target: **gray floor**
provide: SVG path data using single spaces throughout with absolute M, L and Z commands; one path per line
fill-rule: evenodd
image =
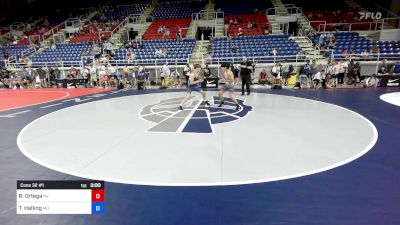
M 156 133 L 146 131 L 155 124 L 142 119 L 139 115 L 141 109 L 147 105 L 154 104 L 164 99 L 183 97 L 185 93 L 164 93 L 160 94 L 136 95 L 88 103 L 64 109 L 47 115 L 33 122 L 22 130 L 18 138 L 18 144 L 22 152 L 31 159 L 49 168 L 81 177 L 124 183 L 160 185 L 220 185 L 264 182 L 291 178 L 316 173 L 345 164 L 363 155 L 375 144 L 377 137 L 376 129 L 368 120 L 356 113 L 337 106 L 307 99 L 285 96 L 254 93 L 250 96 L 239 96 L 248 104 L 254 107 L 253 111 L 242 119 L 232 122 L 213 125 L 214 132 L 206 134 L 170 133 Z M 214 91 L 207 95 L 217 95 Z

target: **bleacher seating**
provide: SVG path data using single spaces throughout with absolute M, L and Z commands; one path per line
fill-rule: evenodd
M 180 64 L 185 64 L 189 54 L 191 53 L 195 44 L 195 39 L 188 39 L 180 41 L 163 39 L 164 40 L 153 40 L 133 41 L 133 44 L 142 44 L 143 46 L 142 48 L 133 50 L 135 54 L 136 58 L 136 62 L 143 64 L 147 64 L 151 63 L 154 64 L 156 60 L 159 64 L 167 62 L 175 63 L 175 59 L 181 59 L 177 61 Z M 126 49 L 121 49 L 116 51 L 115 58 L 117 60 L 126 60 Z M 158 48 L 167 49 L 167 56 L 156 56 L 155 53 L 156 49 L 160 49 Z
M 34 29 L 33 29 L 29 31 L 25 31 L 24 34 L 25 35 L 24 38 L 20 39 L 18 42 L 19 45 L 25 45 L 29 44 L 29 40 L 28 38 L 29 36 L 38 35 L 42 37 L 44 37 L 43 35 L 54 27 L 55 26 L 49 26 L 47 27 L 41 27 Z M 38 42 L 38 39 L 37 40 Z
M 363 20 L 359 20 L 360 16 L 357 11 L 353 11 L 341 10 L 339 15 L 335 12 L 329 11 L 324 12 L 318 11 L 307 11 L 303 13 L 308 17 L 310 21 L 326 21 L 326 23 L 331 25 L 319 25 L 325 23 L 321 22 L 313 22 L 312 25 L 316 30 L 323 31 L 332 31 L 336 29 L 341 30 L 350 30 L 349 23 L 355 23 L 351 25 L 351 30 L 368 30 L 378 28 L 376 24 L 370 19 Z M 346 23 L 342 26 L 335 23 L 337 23 Z
M 226 14 L 246 14 L 253 13 L 255 9 L 261 10 L 265 10 L 269 8 L 273 8 L 272 2 L 270 1 L 251 0 L 247 0 L 244 2 L 236 2 L 229 0 L 216 0 L 215 3 L 216 5 L 216 9 L 220 9 Z
M 400 57 L 400 41 L 398 40 L 393 40 L 389 41 L 378 41 L 376 42 L 379 47 L 380 51 L 383 55 L 383 57 L 388 56 L 393 56 Z
M 318 11 L 316 10 L 322 11 L 326 10 L 329 11 L 341 9 L 345 9 L 349 7 L 346 3 L 345 0 L 325 1 L 321 4 L 316 4 L 316 2 L 314 1 L 294 0 L 283 0 L 281 1 L 285 4 L 291 4 L 295 5 L 299 7 L 302 7 L 303 11 L 308 11 L 313 10 Z
M 178 27 L 182 28 L 182 37 L 186 37 L 187 29 L 184 29 L 189 27 L 191 20 L 190 18 L 177 18 L 179 19 L 175 19 L 157 20 L 153 21 L 151 25 L 146 31 L 143 36 L 143 39 L 148 40 L 160 39 L 164 38 L 162 33 L 158 33 L 158 28 L 164 26 L 168 29 L 169 29 L 170 33 L 168 37 L 165 38 L 170 39 L 175 39 L 179 28 Z
M 276 48 L 278 60 L 285 59 L 294 60 L 296 55 L 302 50 L 288 35 L 264 35 L 264 30 L 269 28 L 269 21 L 265 12 L 253 13 L 254 9 L 264 10 L 271 6 L 270 0 L 266 2 L 255 0 L 250 0 L 245 3 L 237 3 L 227 0 L 216 0 L 216 7 L 225 12 L 224 23 L 229 25 L 228 34 L 233 37 L 232 40 L 222 37 L 213 38 L 211 58 L 235 58 L 234 62 L 240 62 L 242 56 L 254 57 L 260 62 L 270 62 L 264 58 L 270 55 L 271 49 Z M 183 40 L 179 42 L 176 39 L 178 29 L 182 28 L 182 38 L 185 38 L 191 21 L 192 14 L 203 10 L 207 1 L 178 2 L 168 3 L 160 0 L 151 15 L 154 19 L 149 27 L 143 35 L 143 41 L 132 41 L 143 44 L 143 48 L 133 50 L 136 56 L 136 62 L 143 64 L 149 64 L 169 62 L 173 63 L 174 59 L 179 59 L 180 64 L 186 63 L 188 57 L 192 52 L 195 43 L 194 39 Z M 109 38 L 113 29 L 127 16 L 134 14 L 142 14 L 150 4 L 148 0 L 143 4 L 108 6 L 99 16 L 91 18 L 96 23 L 88 22 L 84 29 L 70 38 L 70 43 L 57 45 L 55 49 L 46 49 L 42 52 L 32 57 L 33 64 L 37 66 L 45 63 L 54 64 L 60 61 L 81 61 L 82 52 L 91 52 L 91 46 L 88 42 Z M 388 56 L 400 57 L 400 41 L 380 41 L 374 42 L 362 36 L 356 32 L 336 32 L 336 46 L 332 53 L 336 55 L 341 55 L 344 49 L 354 50 L 359 54 L 365 50 L 369 50 L 375 42 L 379 47 L 382 59 Z M 329 23 L 351 23 L 358 22 L 359 14 L 352 9 L 346 8 L 344 1 L 324 3 L 324 11 L 318 11 L 322 6 L 299 0 L 282 0 L 286 3 L 294 3 L 305 10 L 305 15 L 313 14 L 311 20 L 320 20 Z M 28 49 L 29 40 L 27 37 L 33 35 L 42 35 L 50 29 L 70 17 L 79 17 L 88 12 L 88 9 L 66 10 L 51 12 L 48 18 L 50 25 L 44 26 L 37 24 L 38 28 L 23 32 L 26 38 L 19 40 L 18 45 L 7 46 L 0 49 L 9 52 L 11 56 L 20 57 L 22 53 Z M 115 60 L 126 60 L 126 49 L 120 49 L 115 52 Z M 155 56 L 155 50 L 160 48 L 168 50 L 167 56 Z M 352 30 L 361 30 L 370 28 L 369 24 L 357 25 L 352 25 Z M 165 26 L 169 31 L 169 35 L 165 37 L 163 33 L 158 32 L 159 28 Z M 333 25 L 329 25 L 325 28 L 328 32 L 337 28 Z M 237 52 L 233 53 L 230 49 L 234 43 L 237 47 Z M 241 20 L 239 24 L 229 23 L 230 20 Z M 240 27 L 243 31 L 244 36 L 237 36 Z M 256 26 L 252 28 L 247 28 L 249 21 Z M 2 27 L 0 34 L 7 31 L 8 27 Z M 313 37 L 311 42 L 318 43 L 318 37 Z M 313 23 L 314 28 L 318 28 L 319 23 Z M 333 12 L 338 13 L 338 9 L 341 13 L 336 16 Z M 104 21 L 100 23 L 101 17 L 105 17 Z M 327 51 L 325 56 L 329 56 L 331 52 Z M 0 60 L 4 60 L 1 53 Z M 233 14 L 238 12 L 242 14 Z M 70 65 L 78 65 L 74 63 Z
M 358 55 L 365 50 L 369 51 L 374 43 L 370 40 L 366 38 L 361 36 L 356 32 L 335 32 L 336 45 L 334 50 L 334 54 L 342 54 L 345 48 L 350 51 L 354 49 Z M 396 57 L 400 57 L 400 41 L 377 41 L 376 43 L 380 49 L 381 57 L 390 56 Z M 318 44 L 319 39 L 319 35 L 312 38 L 313 43 Z M 330 52 L 327 52 L 326 55 L 330 55 Z
M 32 57 L 33 66 L 39 65 L 43 65 L 43 63 L 57 63 L 59 60 L 64 61 L 81 61 L 81 56 L 84 51 L 89 52 L 91 51 L 91 45 L 88 43 L 67 43 L 65 44 L 60 44 L 56 45 L 56 49 L 52 49 L 50 48 L 46 49 L 42 52 Z M 67 64 L 63 66 L 76 65 L 78 65 L 75 63 L 71 64 Z M 49 64 L 47 65 L 51 65 L 53 64 Z
M 344 0 L 330 1 L 324 1 L 322 5 L 316 3 L 312 1 L 296 0 L 282 0 L 286 4 L 293 4 L 299 7 L 302 7 L 304 14 L 308 17 L 310 21 L 326 21 L 326 23 L 360 23 L 351 25 L 351 30 L 370 30 L 370 24 L 364 22 L 372 22 L 371 19 L 359 21 L 360 15 L 357 13 L 361 10 L 350 8 L 348 4 Z M 348 25 L 344 26 L 327 25 L 325 31 L 331 31 L 337 29 L 342 30 L 344 29 L 348 31 L 349 29 Z M 314 22 L 312 24 L 314 28 L 318 30 L 319 25 L 324 23 L 320 22 Z M 321 31 L 324 31 L 324 26 L 321 26 Z M 333 14 L 339 11 L 340 13 L 339 15 Z M 375 24 L 371 24 L 373 30 L 374 28 Z M 361 25 L 360 22 L 366 23 Z M 320 14 L 320 16 L 317 15 Z
M 205 6 L 203 2 L 177 2 L 175 3 L 162 3 L 158 4 L 156 8 L 151 14 L 152 17 L 156 19 L 161 19 L 180 18 L 191 18 L 193 13 L 196 13 L 204 9 Z
M 0 35 L 2 35 L 8 32 L 9 32 L 9 28 L 3 27 L 1 28 L 0 29 Z
M 78 18 L 89 12 L 89 8 L 85 8 L 81 9 L 71 9 L 61 10 L 57 10 L 51 13 L 49 20 L 49 23 L 53 25 L 57 25 L 63 22 L 69 18 Z
M 212 45 L 212 58 L 235 57 L 259 57 L 268 56 L 272 49 L 275 48 L 277 52 L 277 57 L 286 56 L 292 56 L 285 59 L 292 59 L 296 57 L 294 57 L 301 49 L 293 40 L 289 40 L 289 35 L 263 35 L 261 36 L 243 36 L 234 38 L 230 41 L 225 38 L 215 38 Z M 234 43 L 237 47 L 237 53 L 232 53 L 231 48 Z M 234 61 L 240 62 L 242 59 L 237 59 Z
M 10 57 L 15 57 L 19 58 L 22 54 L 22 53 L 28 49 L 28 45 L 14 45 L 10 46 L 5 46 L 0 48 L 0 60 L 2 61 L 4 60 L 3 51 L 8 52 L 10 55 Z
M 264 33 L 264 29 L 266 29 L 268 24 L 268 20 L 265 14 L 240 14 L 238 15 L 233 15 L 225 16 L 224 20 L 225 24 L 229 24 L 229 25 L 228 34 L 231 36 L 236 36 L 238 32 L 239 28 L 242 28 L 244 35 L 261 35 Z M 233 22 L 234 21 L 240 19 L 238 20 L 240 21 L 241 18 L 241 23 L 239 22 L 238 25 L 237 26 L 232 23 L 230 25 L 228 21 L 232 19 Z M 255 28 L 248 29 L 247 26 L 249 21 L 250 22 L 254 25 L 255 23 Z
M 43 36 L 44 34 L 69 18 L 78 18 L 84 14 L 89 12 L 89 9 L 70 9 L 72 10 L 67 10 L 51 12 L 51 16 L 47 16 L 46 19 L 48 23 L 46 26 L 44 23 L 45 20 L 43 20 L 39 23 L 35 25 L 35 27 L 29 30 L 25 30 L 24 33 L 24 37 L 21 37 L 19 41 L 18 40 L 18 44 L 23 45 L 29 44 L 29 36 L 36 35 L 42 36 L 43 39 L 49 37 L 47 36 Z
M 122 21 L 128 16 L 132 14 L 141 14 L 145 11 L 148 6 L 147 4 L 137 4 L 133 5 L 120 5 L 115 7 L 110 10 L 107 10 L 103 12 L 107 20 Z
M 56 12 L 55 13 L 49 20 L 50 24 L 59 24 L 63 22 L 69 18 L 79 18 L 89 12 L 90 8 L 84 8 L 80 9 L 73 9 Z
M 87 25 L 81 30 L 79 34 L 77 34 L 70 38 L 70 42 L 79 42 L 92 41 L 90 42 L 96 41 L 100 39 L 104 40 L 109 38 L 110 37 L 112 33 L 111 32 L 115 29 L 118 24 L 114 22 L 110 23 L 92 23 Z

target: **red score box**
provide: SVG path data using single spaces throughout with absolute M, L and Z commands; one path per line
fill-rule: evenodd
M 93 189 L 92 192 L 92 202 L 104 202 L 104 198 L 105 198 L 104 194 L 104 190 L 98 189 Z

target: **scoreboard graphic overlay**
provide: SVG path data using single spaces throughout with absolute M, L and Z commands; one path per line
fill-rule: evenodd
M 16 205 L 17 214 L 104 214 L 104 201 L 105 197 L 103 181 L 17 181 L 17 207 Z

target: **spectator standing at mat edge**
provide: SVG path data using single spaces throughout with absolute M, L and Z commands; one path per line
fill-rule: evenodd
M 188 63 L 184 68 L 184 72 L 183 73 L 185 77 L 186 81 L 186 85 L 190 84 L 188 83 L 189 79 L 189 76 L 191 72 L 191 69 Z
M 240 75 L 242 79 L 242 95 L 244 95 L 244 86 L 246 86 L 247 95 L 250 95 L 250 75 L 253 68 L 252 64 L 248 61 L 247 57 L 243 57 L 243 61 L 240 66 Z

